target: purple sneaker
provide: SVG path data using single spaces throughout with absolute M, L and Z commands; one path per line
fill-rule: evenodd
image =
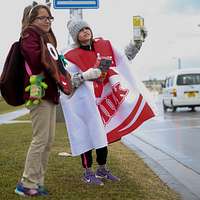
M 110 171 L 105 168 L 100 168 L 102 169 L 98 168 L 96 172 L 96 175 L 94 175 L 98 178 L 102 178 L 113 181 L 120 181 L 120 178 L 117 177 L 113 175 L 112 174 Z
M 94 172 L 88 170 L 88 171 L 85 172 L 83 177 L 83 181 L 86 183 L 96 185 L 100 185 L 101 186 L 105 184 L 100 180 L 101 179 L 96 178 Z

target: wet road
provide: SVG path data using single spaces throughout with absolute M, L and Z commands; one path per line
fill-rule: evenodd
M 164 114 L 161 103 L 161 97 L 158 97 L 157 100 L 158 109 L 159 113 L 158 116 L 148 121 L 142 126 L 137 129 L 134 134 L 124 137 L 124 143 L 131 148 L 132 146 L 137 148 L 146 155 L 150 157 L 159 164 L 166 170 L 190 191 L 192 195 L 183 194 L 183 199 L 191 200 L 192 199 L 200 199 L 200 108 L 197 108 L 195 112 L 190 111 L 190 109 L 186 108 L 178 108 L 176 112 L 169 111 Z M 145 156 L 141 156 L 146 160 Z M 184 189 L 181 190 L 184 193 Z
M 147 123 L 138 130 L 139 132 L 135 134 L 137 137 L 141 138 L 147 142 L 151 143 L 154 146 L 169 154 L 174 157 L 174 158 L 188 167 L 191 168 L 199 174 L 200 174 L 200 110 L 198 107 L 195 112 L 191 112 L 188 108 L 180 108 L 175 112 L 171 112 L 169 109 L 167 113 L 163 113 L 160 101 L 158 103 L 159 112 L 158 116 Z

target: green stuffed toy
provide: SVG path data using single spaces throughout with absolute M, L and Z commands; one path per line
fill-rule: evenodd
M 26 92 L 30 92 L 29 100 L 25 103 L 25 106 L 28 108 L 32 108 L 34 106 L 38 105 L 41 101 L 42 98 L 45 94 L 45 89 L 47 89 L 48 85 L 44 82 L 43 81 L 44 77 L 41 75 L 31 75 L 29 81 L 30 81 L 30 85 L 28 85 L 25 89 Z

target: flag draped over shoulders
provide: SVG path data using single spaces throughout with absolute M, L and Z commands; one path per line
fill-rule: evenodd
M 135 77 L 134 76 L 134 69 L 129 64 L 125 56 L 113 49 L 109 41 L 98 39 L 94 43 L 94 51 L 85 51 L 79 48 L 71 50 L 65 54 L 66 59 L 70 61 L 70 65 L 68 70 L 72 73 L 84 71 L 94 66 L 98 53 L 101 56 L 110 56 L 112 59 L 112 63 L 104 81 L 100 82 L 85 81 L 75 92 L 73 96 L 70 98 L 63 94 L 61 96 L 61 103 L 65 118 L 72 152 L 73 155 L 79 155 L 89 150 L 103 147 L 110 143 L 120 140 L 122 136 L 131 133 L 145 121 L 151 118 L 155 115 L 153 110 L 146 100 L 139 87 Z

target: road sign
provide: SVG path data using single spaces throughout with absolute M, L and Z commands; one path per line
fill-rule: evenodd
M 99 0 L 54 0 L 54 4 L 53 4 L 55 9 L 69 9 L 73 8 L 74 10 L 74 8 L 81 9 L 93 9 L 91 8 L 96 9 L 99 7 Z

